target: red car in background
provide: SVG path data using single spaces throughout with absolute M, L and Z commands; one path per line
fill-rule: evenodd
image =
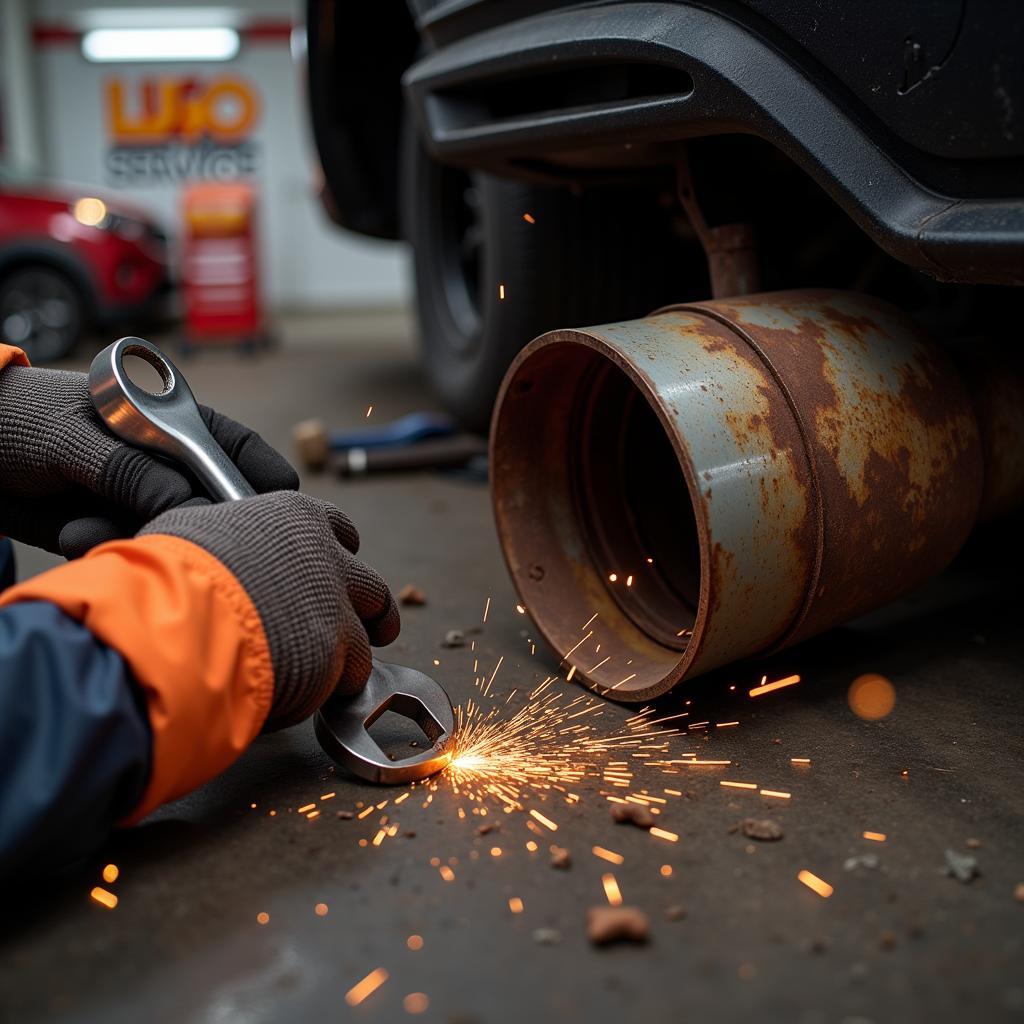
M 52 361 L 69 353 L 87 328 L 108 326 L 124 319 L 144 317 L 155 311 L 168 287 L 167 238 L 163 231 L 144 213 L 85 191 L 21 180 L 0 172 L 0 341 L 23 348 L 34 363 Z

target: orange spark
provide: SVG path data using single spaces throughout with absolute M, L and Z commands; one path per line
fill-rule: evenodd
M 878 842 L 885 842 L 887 837 L 885 833 L 869 831 L 862 832 L 863 838 Z
M 622 904 L 622 895 L 614 875 L 610 873 L 605 873 L 601 879 L 602 883 L 608 903 L 613 906 L 618 906 Z
M 822 897 L 827 898 L 833 894 L 835 888 L 808 870 L 802 869 L 798 874 L 797 878 L 802 883 Z
M 762 695 L 800 682 L 801 677 L 798 675 L 792 675 L 770 683 L 764 683 L 749 691 L 749 696 L 754 697 Z
M 403 1000 L 403 1007 L 408 1014 L 413 1015 L 424 1013 L 429 1006 L 429 999 L 426 994 L 419 992 L 414 992 L 405 996 Z
M 114 909 L 118 903 L 118 896 L 101 887 L 97 886 L 91 890 L 90 895 L 93 900 L 98 903 L 109 909 Z
M 734 788 L 750 790 L 754 790 L 758 789 L 758 785 L 754 783 L 750 783 L 720 780 L 720 786 Z
M 508 901 L 509 910 L 514 914 L 522 913 L 524 907 L 522 899 L 518 897 L 511 897 Z
M 418 951 L 423 948 L 424 940 L 419 934 L 412 934 L 407 938 L 406 943 L 408 949 L 412 951 Z
M 782 799 L 790 799 L 792 794 L 782 791 L 776 791 L 765 789 L 760 789 L 760 795 Z
M 678 834 L 656 827 L 649 828 L 649 833 L 653 836 L 672 842 L 678 841 Z
M 260 911 L 256 916 L 257 923 L 261 925 L 266 925 L 270 921 L 270 916 L 266 911 Z
M 558 829 L 558 825 L 546 817 L 538 811 L 532 808 L 529 813 L 534 818 L 546 827 L 552 831 L 556 831 Z
M 671 865 L 665 864 L 660 867 L 660 874 L 664 877 L 669 877 L 673 874 L 673 869 Z
M 624 856 L 608 849 L 596 845 L 592 847 L 593 855 L 609 862 L 613 864 L 620 865 L 624 862 Z
M 536 223 L 536 221 L 532 214 L 528 213 L 523 213 L 523 220 L 528 223 L 532 225 Z
M 303 814 L 315 808 L 316 804 L 314 801 L 297 809 L 297 813 Z
M 315 905 L 314 910 L 316 915 L 322 917 L 327 915 L 329 909 L 327 903 L 320 902 Z
M 388 980 L 389 974 L 384 968 L 378 966 L 346 993 L 345 1000 L 350 1006 L 358 1005 L 379 988 Z
M 103 880 L 108 883 L 114 883 L 119 876 L 119 869 L 116 864 L 110 863 L 103 868 L 102 875 Z

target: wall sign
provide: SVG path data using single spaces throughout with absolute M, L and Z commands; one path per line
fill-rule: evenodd
M 169 184 L 200 180 L 229 181 L 251 178 L 259 171 L 259 146 L 252 136 L 260 115 L 259 99 L 252 85 L 240 77 L 162 77 L 109 78 L 103 86 L 109 147 L 104 161 L 110 182 L 119 186 Z

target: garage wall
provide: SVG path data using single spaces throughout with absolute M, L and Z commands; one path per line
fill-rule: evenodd
M 135 110 L 146 80 L 196 78 L 201 84 L 223 76 L 244 80 L 258 99 L 258 113 L 245 141 L 250 144 L 255 170 L 250 179 L 261 191 L 262 262 L 266 294 L 274 307 L 327 308 L 339 306 L 372 306 L 405 303 L 409 296 L 406 254 L 402 246 L 343 232 L 329 223 L 316 195 L 318 170 L 306 110 L 302 69 L 293 62 L 286 32 L 245 37 L 238 58 L 221 63 L 139 65 L 91 63 L 82 58 L 79 39 L 54 32 L 37 37 L 35 57 L 43 166 L 47 175 L 105 194 L 113 194 L 157 212 L 173 235 L 180 219 L 181 182 L 148 173 L 126 180 L 110 172 L 109 104 L 104 97 L 107 82 L 117 78 Z M 96 15 L 92 5 L 62 0 L 41 0 L 30 5 L 37 25 L 67 25 Z M 280 26 L 298 17 L 300 5 L 263 0 L 235 8 L 242 18 L 277 19 Z M 104 24 L 117 25 L 117 12 L 108 2 L 100 14 Z M 183 4 L 173 3 L 178 18 Z M 148 5 L 147 11 L 159 10 L 159 5 Z

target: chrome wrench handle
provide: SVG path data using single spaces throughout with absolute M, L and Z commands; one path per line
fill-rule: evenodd
M 124 337 L 105 348 L 94 357 L 89 373 L 89 391 L 96 411 L 107 427 L 125 442 L 184 464 L 197 478 L 212 499 L 218 502 L 242 499 L 256 493 L 208 430 L 188 383 L 167 356 L 153 343 L 137 337 Z M 125 355 L 137 355 L 155 368 L 163 381 L 163 391 L 152 394 L 134 383 L 124 369 Z

